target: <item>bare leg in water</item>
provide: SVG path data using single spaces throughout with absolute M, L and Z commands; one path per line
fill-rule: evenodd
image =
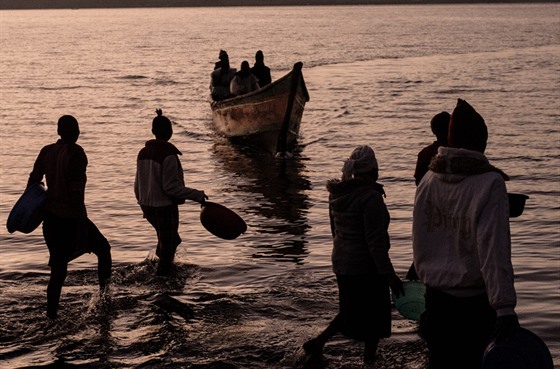
M 324 346 L 330 338 L 340 332 L 340 318 L 338 314 L 331 322 L 327 328 L 316 337 L 304 343 L 303 346 L 305 353 L 311 357 L 321 358 Z M 365 341 L 364 348 L 364 364 L 371 364 L 375 362 L 379 339 L 374 339 Z
M 61 294 L 62 287 L 67 274 L 67 263 L 62 265 L 56 266 L 51 268 L 51 273 L 50 278 L 47 289 L 47 317 L 54 320 L 57 316 L 58 307 Z
M 376 354 L 379 342 L 379 339 L 373 339 L 375 340 L 371 340 L 365 341 L 364 348 L 364 364 L 373 364 L 376 360 Z
M 340 318 L 338 314 L 331 322 L 324 331 L 314 338 L 304 343 L 303 346 L 305 353 L 311 356 L 321 356 L 324 346 L 328 340 L 338 333 L 340 332 Z
M 47 317 L 51 319 L 56 319 L 62 289 L 67 273 L 68 263 L 59 263 L 51 268 L 51 273 L 47 290 Z M 99 233 L 101 237 L 93 240 L 97 241 L 94 252 L 98 258 L 98 276 L 100 291 L 104 293 L 110 281 L 112 264 L 110 246 L 107 240 Z

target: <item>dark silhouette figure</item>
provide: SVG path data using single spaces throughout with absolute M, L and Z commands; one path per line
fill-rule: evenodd
M 416 186 L 417 186 L 428 171 L 431 160 L 437 155 L 438 147 L 447 146 L 448 133 L 449 129 L 450 113 L 444 111 L 437 114 L 431 119 L 430 124 L 432 132 L 436 137 L 436 141 L 422 149 L 418 154 L 415 172 L 414 174 Z M 418 280 L 418 277 L 414 268 L 414 264 L 412 264 L 406 276 L 406 279 L 411 280 Z
M 157 275 L 169 275 L 173 269 L 173 263 L 177 247 L 182 241 L 178 233 L 179 221 L 179 214 L 178 205 L 184 203 L 188 199 L 202 204 L 208 198 L 203 191 L 185 187 L 183 170 L 178 156 L 183 154 L 174 145 L 168 142 L 173 133 L 171 121 L 163 115 L 161 109 L 156 109 L 157 114 L 152 123 L 152 132 L 156 138 L 146 142 L 145 147 L 140 150 L 137 159 L 137 170 L 134 185 L 135 196 L 143 212 L 143 216 L 155 229 L 158 241 L 156 250 L 156 254 L 159 258 Z
M 488 132 L 483 118 L 466 101 L 459 99 L 451 117 L 449 128 L 448 147 L 441 147 L 430 165 L 430 170 L 424 177 L 417 188 L 413 213 L 413 242 L 414 264 L 420 280 L 426 285 L 426 309 L 420 321 L 420 330 L 428 345 L 430 369 L 481 369 L 484 349 L 493 335 L 498 340 L 508 339 L 519 325 L 514 309 L 517 301 L 514 285 L 514 273 L 511 261 L 511 245 L 507 191 L 505 182 L 508 178 L 503 172 L 490 164 L 484 153 L 487 144 Z
M 431 159 L 436 156 L 439 147 L 443 146 L 447 146 L 447 140 L 449 127 L 450 115 L 448 112 L 444 111 L 443 112 L 436 114 L 431 120 L 430 124 L 432 132 L 436 137 L 436 141 L 422 149 L 418 154 L 416 167 L 414 175 L 416 184 L 417 186 L 424 175 L 428 172 Z
M 251 73 L 257 77 L 258 81 L 260 87 L 263 87 L 271 83 L 271 75 L 270 68 L 264 64 L 264 55 L 262 51 L 258 50 L 255 55 L 255 61 L 254 65 L 251 69 Z
M 78 122 L 73 116 L 65 115 L 58 120 L 58 133 L 61 137 L 56 143 L 45 146 L 39 153 L 29 177 L 27 186 L 41 182 L 45 175 L 48 189 L 43 225 L 43 235 L 50 253 L 49 264 L 51 271 L 50 278 L 47 290 L 47 316 L 52 319 L 56 318 L 62 289 L 67 273 L 68 262 L 84 254 L 93 252 L 98 258 L 98 273 L 99 285 L 102 292 L 106 291 L 111 275 L 111 257 L 110 244 L 88 217 L 84 201 L 86 181 L 87 156 L 81 146 L 76 143 L 80 133 Z
M 241 64 L 240 69 L 235 75 L 230 84 L 230 90 L 233 95 L 242 95 L 259 89 L 259 85 L 258 80 L 251 72 L 248 61 L 243 61 Z
M 236 73 L 236 69 L 230 67 L 229 57 L 226 51 L 220 49 L 220 53 L 219 57 L 220 61 L 216 63 L 214 71 L 211 74 L 211 81 L 210 85 L 211 95 L 212 99 L 216 101 L 222 100 L 232 96 L 230 89 L 230 84 Z
M 329 193 L 329 213 L 333 238 L 332 265 L 337 281 L 339 293 L 339 312 L 324 331 L 315 338 L 304 343 L 303 347 L 310 361 L 315 362 L 321 357 L 323 348 L 327 341 L 336 334 L 340 333 L 349 338 L 365 342 L 364 351 L 364 362 L 368 364 L 375 361 L 378 344 L 381 338 L 389 337 L 391 333 L 391 311 L 390 288 L 397 294 L 404 294 L 402 283 L 395 272 L 389 256 L 390 240 L 388 232 L 390 216 L 383 199 L 385 193 L 382 186 L 378 182 L 378 164 L 373 150 L 368 146 L 359 146 L 344 163 L 342 178 L 328 181 L 327 186 Z

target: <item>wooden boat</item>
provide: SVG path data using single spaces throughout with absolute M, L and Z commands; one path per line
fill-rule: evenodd
M 310 98 L 302 75 L 302 63 L 298 62 L 288 74 L 270 84 L 250 93 L 218 101 L 211 101 L 212 117 L 216 130 L 222 135 L 234 141 L 241 141 L 261 148 L 273 154 L 281 155 L 289 152 L 293 147 L 299 134 L 300 126 L 305 104 Z

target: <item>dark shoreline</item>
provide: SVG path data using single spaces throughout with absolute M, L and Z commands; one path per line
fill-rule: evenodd
M 500 3 L 527 3 L 534 4 L 529 0 L 218 0 L 214 1 L 204 0 L 99 0 L 95 1 L 87 0 L 0 0 L 0 10 L 17 9 L 66 9 L 89 8 L 135 8 L 158 7 L 225 7 L 248 6 L 311 6 L 344 5 L 411 5 L 434 4 L 480 4 L 485 3 L 489 4 Z M 548 3 L 558 3 L 560 0 L 540 0 L 537 2 Z

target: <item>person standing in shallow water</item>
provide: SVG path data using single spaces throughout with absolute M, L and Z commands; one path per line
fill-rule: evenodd
M 168 275 L 172 272 L 174 259 L 177 247 L 182 241 L 178 233 L 179 221 L 179 214 L 178 205 L 184 203 L 188 199 L 203 204 L 207 197 L 203 191 L 185 187 L 183 170 L 178 155 L 183 155 L 174 145 L 168 142 L 173 133 L 171 122 L 168 118 L 162 115 L 162 109 L 156 109 L 157 115 L 152 122 L 152 132 L 156 138 L 146 142 L 145 147 L 140 150 L 137 159 L 137 168 L 134 185 L 135 196 L 143 212 L 143 216 L 155 229 L 158 241 L 156 251 L 159 261 L 157 271 L 157 275 Z
M 383 199 L 385 195 L 383 187 L 377 182 L 379 174 L 378 164 L 373 150 L 368 146 L 363 145 L 356 148 L 345 162 L 342 171 L 342 178 L 328 181 L 327 186 L 329 194 L 329 214 L 333 239 L 332 264 L 337 281 L 339 293 L 339 312 L 324 331 L 314 338 L 304 343 L 303 348 L 310 362 L 320 360 L 324 346 L 330 338 L 339 333 L 349 338 L 364 342 L 364 363 L 369 364 L 375 361 L 378 344 L 381 338 L 389 337 L 391 333 L 391 311 L 390 288 L 397 294 L 404 294 L 402 283 L 395 272 L 389 256 L 390 240 L 388 232 L 390 216 Z
M 80 133 L 78 122 L 73 116 L 65 115 L 58 120 L 57 131 L 61 138 L 55 143 L 45 146 L 40 152 L 34 164 L 33 170 L 30 174 L 27 186 L 41 182 L 45 175 L 48 189 L 43 225 L 43 235 L 50 254 L 49 263 L 51 270 L 47 291 L 47 316 L 52 319 L 57 317 L 61 292 L 67 273 L 68 263 L 72 260 L 87 252 L 92 252 L 98 257 L 98 278 L 101 291 L 105 292 L 110 280 L 112 262 L 111 257 L 110 244 L 88 217 L 84 200 L 85 196 L 87 157 L 81 146 L 76 143 Z
M 413 244 L 414 264 L 420 280 L 426 285 L 426 309 L 420 320 L 420 331 L 429 346 L 429 369 L 481 369 L 484 349 L 493 336 L 499 340 L 508 339 L 519 325 L 515 311 L 516 299 L 511 253 L 508 198 L 505 182 L 508 178 L 503 172 L 490 164 L 484 153 L 487 143 L 488 131 L 484 120 L 467 101 L 459 99 L 451 117 L 449 129 L 448 147 L 440 147 L 427 173 L 417 187 L 413 212 Z M 441 221 L 442 213 L 446 219 Z

